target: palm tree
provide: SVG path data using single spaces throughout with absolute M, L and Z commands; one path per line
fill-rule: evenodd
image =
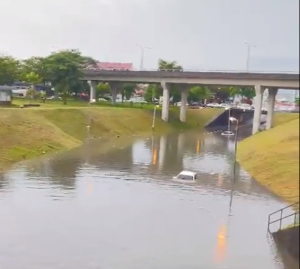
M 84 69 L 90 69 L 97 68 L 97 60 L 96 60 L 91 57 L 87 56 L 83 56 L 82 58 L 81 67 Z
M 182 66 L 178 65 L 179 64 L 175 61 L 173 61 L 169 62 L 162 59 L 159 59 L 158 66 L 159 66 L 159 70 L 164 70 L 168 71 L 172 70 L 181 71 L 183 70 Z

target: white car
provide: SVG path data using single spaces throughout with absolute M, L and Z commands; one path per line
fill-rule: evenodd
M 135 103 L 147 103 L 144 99 L 143 97 L 138 97 L 134 98 L 132 98 L 128 101 L 130 102 Z
M 211 103 L 207 104 L 207 107 L 216 108 L 216 107 L 220 107 L 221 106 L 217 103 Z
M 223 103 L 219 105 L 221 106 L 219 107 L 227 109 L 231 108 L 231 105 L 230 105 L 226 103 Z
M 184 171 L 180 172 L 176 177 L 173 177 L 174 180 L 184 181 L 193 182 L 197 179 L 197 173 L 189 171 Z
M 237 107 L 238 109 L 247 110 L 252 110 L 252 106 L 248 104 L 242 104 Z

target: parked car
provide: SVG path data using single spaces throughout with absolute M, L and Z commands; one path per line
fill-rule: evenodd
M 134 97 L 136 98 L 131 98 L 129 101 L 129 102 L 136 103 L 146 104 L 147 103 L 144 99 L 143 97 Z
M 218 103 L 210 103 L 206 105 L 207 107 L 214 108 L 221 108 L 222 106 Z
M 238 109 L 245 110 L 253 110 L 252 106 L 248 104 L 241 104 L 237 106 Z

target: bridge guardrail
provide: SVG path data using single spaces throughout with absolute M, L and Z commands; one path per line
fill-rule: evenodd
M 126 70 L 118 69 L 113 70 L 109 69 L 89 68 L 88 69 L 84 69 L 84 71 L 93 71 L 97 72 L 102 71 L 114 71 L 119 72 L 117 71 L 137 72 L 150 72 L 148 71 L 155 72 L 153 71 L 160 72 L 187 72 L 185 73 L 192 72 L 201 72 L 206 73 L 204 72 L 211 73 L 250 73 L 269 74 L 295 74 L 299 75 L 299 71 L 286 71 L 280 70 L 282 71 L 274 70 L 226 70 L 222 70 L 214 69 L 216 70 L 198 69 L 183 69 L 179 70 L 175 69 L 145 69 L 141 70 L 137 69 Z

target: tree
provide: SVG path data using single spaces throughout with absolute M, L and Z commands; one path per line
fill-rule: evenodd
M 35 88 L 35 86 L 40 83 L 42 79 L 41 78 L 39 75 L 33 72 L 29 72 L 31 73 L 26 74 L 25 78 L 27 82 L 30 82 L 28 83 L 32 84 L 32 88 L 36 89 Z
M 43 103 L 47 102 L 46 101 L 47 95 L 45 91 L 44 92 L 40 92 L 40 98 L 41 98 Z
M 171 61 L 169 62 L 162 59 L 159 59 L 158 66 L 159 66 L 159 70 L 182 70 L 183 68 L 179 65 L 178 64 L 176 61 Z
M 224 90 L 227 91 L 229 93 L 230 97 L 241 96 L 242 92 L 241 94 L 241 88 L 232 86 L 229 87 Z
M 54 53 L 44 59 L 46 74 L 46 79 L 50 81 L 54 87 L 57 92 L 61 95 L 65 105 L 67 102 L 67 98 L 71 93 L 74 85 L 80 84 L 80 80 L 83 76 L 82 70 L 83 58 L 80 52 L 76 50 L 67 50 Z
M 177 70 L 179 71 L 183 69 L 182 66 L 178 65 L 179 64 L 175 61 L 171 61 L 169 62 L 162 59 L 159 59 L 158 66 L 159 70 L 171 71 L 175 71 Z M 173 84 L 170 88 L 170 97 L 172 98 L 173 102 L 174 103 L 179 102 L 181 99 L 180 89 L 178 85 Z
M 132 83 L 126 83 L 122 86 L 124 87 L 121 89 L 122 98 L 122 102 L 124 100 L 124 96 L 128 101 L 130 99 L 132 95 L 135 91 L 136 87 L 136 84 Z
M 0 55 L 0 85 L 11 85 L 15 82 L 14 81 L 18 79 L 20 69 L 19 68 L 19 61 L 10 56 Z
M 98 97 L 111 92 L 111 89 L 109 84 L 107 83 L 102 83 L 104 82 L 100 83 L 97 85 L 97 89 L 95 90 L 97 90 L 96 95 Z
M 244 98 L 245 97 L 249 99 L 253 99 L 254 98 L 256 94 L 255 95 L 255 91 L 254 87 L 243 87 L 239 90 L 241 90 L 241 94 Z
M 227 92 L 228 91 L 230 96 L 233 97 L 238 96 L 243 97 L 241 98 L 245 100 L 244 101 L 250 104 L 251 102 L 250 100 L 254 98 L 255 96 L 255 91 L 253 87 L 246 87 L 248 86 L 242 87 L 232 87 L 234 86 L 227 88 Z
M 180 86 L 175 84 L 172 84 L 170 87 L 170 96 L 173 102 L 173 104 L 181 101 L 181 93 Z
M 295 98 L 295 103 L 298 107 L 299 105 L 299 97 Z
M 245 97 L 249 99 L 251 99 L 255 97 L 255 91 L 253 87 L 234 87 L 232 86 L 228 88 L 229 93 L 231 97 L 238 96 Z
M 26 99 L 27 97 L 30 101 L 30 105 L 32 102 L 32 100 L 36 100 L 36 99 L 40 98 L 41 95 L 39 91 L 38 91 L 33 88 L 31 88 L 27 90 L 26 95 Z
M 146 100 L 144 101 L 151 102 L 155 99 L 153 98 L 159 98 L 162 93 L 161 93 L 162 91 L 161 86 L 157 84 L 149 84 L 147 88 L 146 89 L 144 98 Z
M 41 79 L 39 75 L 33 72 L 31 72 L 25 75 L 25 77 L 26 81 L 31 84 L 31 89 L 29 89 L 26 93 L 26 97 L 30 98 L 30 104 L 32 100 L 33 99 L 38 99 L 36 98 L 40 97 L 40 92 L 36 90 L 36 85 L 40 83 L 41 81 Z
M 189 101 L 193 101 L 197 102 L 202 101 L 207 98 L 211 95 L 211 91 L 206 87 L 196 86 L 192 88 L 191 88 L 189 92 L 189 96 L 188 97 Z
M 87 56 L 82 56 L 82 62 L 81 66 L 82 68 L 91 67 L 96 67 L 97 63 L 97 61 L 91 57 Z
M 45 82 L 46 70 L 44 60 L 44 58 L 40 57 L 31 57 L 31 58 L 24 60 L 20 62 L 20 74 L 19 79 L 22 81 L 26 81 L 26 75 L 32 72 L 36 74 L 41 78 L 41 82 Z

